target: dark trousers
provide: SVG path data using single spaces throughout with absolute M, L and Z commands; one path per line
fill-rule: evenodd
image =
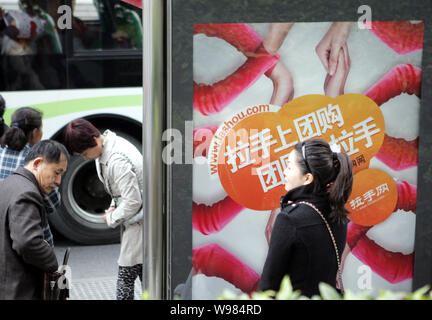
M 137 277 L 139 277 L 142 283 L 142 264 L 137 264 L 137 265 L 125 267 L 123 266 L 119 266 L 119 270 L 118 274 L 117 285 L 116 300 L 134 300 L 134 284 Z

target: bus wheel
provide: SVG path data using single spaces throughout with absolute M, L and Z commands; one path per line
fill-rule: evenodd
M 120 233 L 119 228 L 113 229 L 107 226 L 103 219 L 104 213 L 111 203 L 111 198 L 106 192 L 102 183 L 99 179 L 97 174 L 94 160 L 84 160 L 79 156 L 71 156 L 68 166 L 61 185 L 62 204 L 58 211 L 50 215 L 49 219 L 55 230 L 74 242 L 91 245 L 100 244 L 118 243 L 120 239 Z M 117 132 L 118 135 L 125 138 L 141 150 L 141 144 L 135 139 L 128 135 Z

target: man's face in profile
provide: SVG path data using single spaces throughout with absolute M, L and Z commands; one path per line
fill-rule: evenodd
M 41 189 L 44 194 L 48 194 L 52 192 L 55 188 L 59 186 L 61 182 L 61 178 L 66 171 L 67 167 L 67 161 L 66 157 L 62 154 L 58 163 L 54 162 L 48 162 L 40 157 L 40 161 L 37 164 L 36 168 L 37 172 L 35 175 L 39 185 Z

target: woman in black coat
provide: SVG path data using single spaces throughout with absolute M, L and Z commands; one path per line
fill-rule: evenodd
M 353 179 L 352 170 L 352 164 L 349 156 L 344 153 L 332 151 L 328 143 L 320 139 L 313 139 L 297 144 L 289 156 L 287 166 L 284 172 L 286 195 L 281 198 L 281 211 L 277 216 L 271 236 L 268 253 L 259 285 L 259 291 L 270 290 L 278 291 L 282 280 L 285 275 L 289 275 L 294 290 L 300 290 L 302 294 L 309 297 L 319 294 L 318 286 L 320 282 L 325 282 L 336 288 L 338 264 L 346 242 L 347 223 L 345 204 L 351 192 Z M 336 256 L 335 244 L 339 252 Z M 330 228 L 332 237 L 327 227 L 326 222 Z

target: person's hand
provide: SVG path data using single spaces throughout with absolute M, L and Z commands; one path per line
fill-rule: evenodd
M 281 46 L 293 24 L 294 23 L 271 23 L 269 31 L 265 37 L 263 41 L 263 46 L 271 55 L 275 55 Z
M 274 223 L 278 214 L 280 213 L 281 209 L 279 208 L 272 210 L 268 221 L 265 230 L 265 235 L 268 245 L 270 242 L 271 234 L 273 229 Z
M 279 61 L 274 68 L 268 77 L 273 81 L 273 91 L 270 103 L 275 105 L 282 106 L 293 98 L 294 92 L 293 80 L 289 71 L 283 63 Z M 275 55 L 283 43 L 288 33 L 292 27 L 294 23 L 271 23 L 269 31 L 263 41 L 263 48 L 272 55 Z
M 348 47 L 345 45 L 339 50 L 339 53 L 335 72 L 333 75 L 327 74 L 324 84 L 324 91 L 325 95 L 332 97 L 336 97 L 340 95 L 344 94 L 345 83 L 350 70 L 351 63 L 348 51 Z
M 105 214 L 103 218 L 104 222 L 107 223 L 107 216 L 111 214 L 115 209 L 115 207 L 109 207 L 106 211 L 105 209 Z
M 347 45 L 346 44 L 350 29 L 350 22 L 334 22 L 326 34 L 319 43 L 316 47 L 316 52 L 327 73 L 331 75 L 331 76 L 335 73 L 338 60 L 339 53 L 342 47 Z
M 294 94 L 294 86 L 293 79 L 290 72 L 283 63 L 279 61 L 271 73 L 269 77 L 273 83 L 273 91 L 272 96 L 270 100 L 270 104 L 280 106 L 282 106 L 293 98 Z

